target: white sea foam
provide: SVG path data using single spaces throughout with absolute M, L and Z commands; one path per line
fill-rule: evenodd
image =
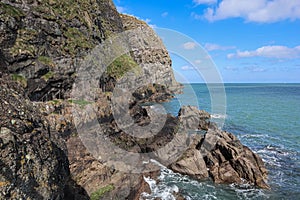
M 216 119 L 226 119 L 227 117 L 227 115 L 225 114 L 211 114 L 211 118 Z
M 142 199 L 149 200 L 153 200 L 157 198 L 161 198 L 163 200 L 176 200 L 176 199 L 173 194 L 179 192 L 179 188 L 174 184 L 170 185 L 167 185 L 162 182 L 158 183 L 154 180 L 148 177 L 144 177 L 144 179 L 148 184 L 151 190 L 151 194 L 146 193 L 142 193 L 141 198 Z M 161 173 L 159 177 L 158 176 L 158 180 L 163 181 L 167 175 L 173 173 L 170 169 L 167 168 L 157 161 L 155 160 L 150 160 L 151 162 L 156 164 L 157 165 L 161 168 Z

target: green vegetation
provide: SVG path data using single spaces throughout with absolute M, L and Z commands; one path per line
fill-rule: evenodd
M 17 82 L 23 86 L 23 87 L 27 87 L 27 80 L 23 75 L 19 74 L 13 74 L 11 75 L 12 79 L 13 80 Z
M 85 107 L 87 105 L 92 104 L 92 102 L 84 100 L 75 100 L 71 99 L 67 101 L 70 103 L 74 103 L 72 104 L 80 105 L 81 107 Z
M 124 54 L 113 61 L 107 68 L 107 74 L 117 79 L 121 78 L 125 73 L 131 70 L 132 70 L 137 74 L 141 72 L 141 69 L 139 65 L 134 61 L 132 57 L 126 54 Z
M 42 76 L 41 78 L 45 80 L 46 81 L 47 81 L 52 78 L 53 78 L 55 74 L 53 73 L 55 72 L 50 71 L 49 72 Z
M 81 32 L 76 28 L 68 28 L 65 32 L 64 34 L 67 39 L 66 43 L 67 43 L 65 47 L 64 47 L 66 51 L 68 51 L 71 55 L 75 55 L 76 53 L 77 48 L 83 48 L 88 49 L 93 48 L 93 44 L 88 37 Z
M 104 194 L 113 190 L 114 188 L 115 187 L 111 184 L 109 185 L 108 185 L 104 187 L 99 189 L 91 194 L 90 198 L 92 199 L 90 200 L 99 200 Z
M 25 55 L 27 55 L 33 57 L 35 56 L 37 51 L 35 47 L 31 44 L 30 45 L 30 41 L 34 40 L 37 36 L 37 31 L 32 29 L 21 29 L 19 30 L 18 31 L 18 35 L 14 45 L 10 50 L 10 53 L 15 57 L 22 54 Z
M 54 63 L 51 58 L 44 56 L 39 56 L 38 59 L 39 62 L 45 65 L 52 67 L 54 67 L 55 64 Z
M 23 12 L 17 8 L 8 4 L 7 4 L 0 2 L 0 10 L 4 11 L 4 14 L 1 14 L 1 15 L 13 17 L 19 20 L 21 17 L 25 16 Z
M 55 105 L 59 105 L 57 104 L 61 103 L 61 100 L 57 99 L 52 99 L 54 100 L 48 101 L 50 102 L 54 104 Z

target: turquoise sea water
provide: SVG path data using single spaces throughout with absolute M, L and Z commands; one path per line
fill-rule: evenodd
M 166 188 L 174 188 L 182 193 L 189 199 L 255 199 L 300 199 L 300 84 L 225 84 L 226 97 L 227 101 L 226 107 L 227 111 L 225 116 L 218 113 L 212 113 L 216 120 L 224 117 L 225 121 L 223 129 L 231 132 L 238 136 L 242 143 L 248 146 L 262 157 L 269 172 L 269 183 L 271 187 L 270 191 L 263 190 L 247 185 L 238 186 L 234 185 L 218 185 L 209 181 L 201 182 L 195 181 L 183 176 L 173 173 L 165 168 L 159 186 L 161 190 L 166 190 Z M 196 104 L 191 96 L 195 94 L 199 104 L 199 108 L 211 111 L 210 94 L 205 84 L 185 85 L 184 94 L 179 95 L 170 102 L 163 104 L 168 112 L 176 114 L 182 104 Z M 173 198 L 165 196 L 165 200 Z

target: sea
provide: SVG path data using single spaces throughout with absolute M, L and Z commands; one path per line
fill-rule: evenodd
M 264 190 L 247 184 L 243 185 L 229 184 L 231 185 L 220 184 L 216 184 L 209 180 L 205 181 L 197 181 L 190 178 L 173 172 L 161 165 L 162 172 L 158 182 L 147 177 L 144 178 L 149 184 L 153 194 L 144 194 L 144 199 L 154 199 L 158 197 L 165 200 L 175 200 L 173 193 L 178 192 L 182 194 L 186 199 L 197 200 L 224 200 L 247 199 L 251 200 L 258 199 L 271 199 L 296 200 L 300 199 L 300 84 L 252 84 L 239 84 L 234 83 L 230 84 L 224 84 L 225 98 L 226 99 L 225 108 L 226 112 L 216 113 L 211 102 L 214 96 L 211 92 L 219 92 L 210 88 L 215 87 L 204 84 L 184 84 L 183 94 L 176 95 L 171 101 L 162 104 L 167 112 L 176 115 L 181 106 L 190 104 L 195 105 L 195 98 L 198 108 L 212 113 L 212 121 L 218 122 L 221 128 L 234 134 L 240 139 L 243 144 L 249 147 L 255 152 L 261 156 L 269 172 L 268 179 L 268 183 L 272 189 Z M 220 88 L 220 84 L 215 86 Z

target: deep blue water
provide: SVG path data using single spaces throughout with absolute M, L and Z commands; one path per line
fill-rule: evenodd
M 238 136 L 242 143 L 248 146 L 262 157 L 269 172 L 269 183 L 271 187 L 271 191 L 267 191 L 252 187 L 248 185 L 241 186 L 229 185 L 217 185 L 209 181 L 203 182 L 194 181 L 180 175 L 173 173 L 166 169 L 160 182 L 161 187 L 165 186 L 174 187 L 191 199 L 292 199 L 300 199 L 300 84 L 225 84 L 226 98 L 226 114 L 222 113 L 212 113 L 216 118 L 217 121 L 223 117 L 225 121 L 223 129 L 233 133 Z M 211 95 L 205 84 L 192 84 L 190 85 L 185 85 L 184 94 L 177 95 L 172 101 L 164 104 L 166 110 L 176 115 L 181 105 L 194 104 L 198 103 L 199 108 L 211 112 Z M 198 102 L 195 103 L 195 98 L 191 98 L 195 96 Z

